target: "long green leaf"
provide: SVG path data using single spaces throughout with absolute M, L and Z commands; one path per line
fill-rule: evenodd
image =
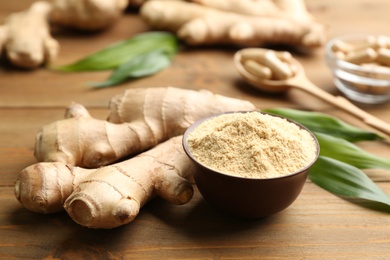
M 390 197 L 384 192 L 363 172 L 355 167 L 328 157 L 320 156 L 309 172 L 309 178 L 316 184 L 326 190 L 334 194 L 351 198 L 357 198 L 382 203 L 390 206 Z
M 360 169 L 371 169 L 373 168 L 390 169 L 390 159 L 377 156 L 368 152 L 364 150 L 352 143 L 346 140 L 325 134 L 314 132 L 319 142 L 320 146 L 320 155 L 330 157 L 349 164 L 354 166 Z
M 123 82 L 129 78 L 136 78 L 143 77 L 154 74 L 170 65 L 171 61 L 169 53 L 163 52 L 162 50 L 152 51 L 154 52 L 140 54 L 135 56 L 127 62 L 119 66 L 107 80 L 103 82 L 96 83 L 92 83 L 89 85 L 96 87 L 102 88 L 103 87 L 107 87 L 119 84 Z
M 177 47 L 177 39 L 174 34 L 166 32 L 146 32 L 148 33 L 143 33 L 131 38 L 112 45 L 94 53 L 74 63 L 68 65 L 57 67 L 52 67 L 51 69 L 65 72 L 86 71 L 106 70 L 115 68 L 128 61 L 135 56 L 157 50 L 164 50 L 168 53 L 175 54 Z
M 272 109 L 266 109 L 262 110 L 262 111 L 286 117 L 300 123 L 305 126 L 312 131 L 324 133 L 334 136 L 339 137 L 352 142 L 367 140 L 380 140 L 384 138 L 375 133 L 358 128 L 347 123 L 335 117 L 330 116 L 322 113 L 316 112 L 311 112 L 291 109 L 285 108 L 274 108 Z

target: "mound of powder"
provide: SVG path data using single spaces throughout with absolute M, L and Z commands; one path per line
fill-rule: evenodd
M 212 169 L 231 175 L 248 178 L 269 178 L 278 177 L 290 174 L 299 170 L 312 163 L 316 156 L 316 142 L 311 134 L 305 130 L 283 118 L 257 112 L 247 112 L 245 113 L 233 113 L 217 116 L 203 122 L 189 134 L 188 139 L 189 148 L 193 156 L 200 162 Z

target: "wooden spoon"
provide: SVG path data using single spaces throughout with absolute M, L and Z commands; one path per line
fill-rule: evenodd
M 290 62 L 295 66 L 297 70 L 294 76 L 285 80 L 267 80 L 258 78 L 247 71 L 243 66 L 241 60 L 241 55 L 244 49 L 237 52 L 234 56 L 234 62 L 238 71 L 241 75 L 249 84 L 258 89 L 268 92 L 275 93 L 279 93 L 287 91 L 291 88 L 299 89 L 316 97 L 334 106 L 339 108 L 360 119 L 368 125 L 384 133 L 388 136 L 390 136 L 390 124 L 366 112 L 359 108 L 342 96 L 333 96 L 312 83 L 307 77 L 301 64 L 296 59 L 292 59 Z M 256 48 L 260 52 L 266 49 Z

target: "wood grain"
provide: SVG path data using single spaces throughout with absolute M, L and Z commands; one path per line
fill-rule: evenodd
M 233 218 L 215 210 L 204 200 L 196 189 L 192 202 L 182 206 L 175 206 L 157 198 L 146 205 L 133 223 L 111 230 L 92 230 L 77 225 L 64 213 L 49 215 L 36 214 L 23 209 L 14 197 L 13 187 L 17 174 L 24 168 L 36 162 L 33 155 L 35 135 L 44 124 L 63 118 L 65 107 L 74 101 L 87 106 L 95 117 L 105 120 L 109 98 L 129 88 L 141 88 L 168 85 L 190 89 L 208 89 L 218 94 L 250 100 L 260 109 L 274 107 L 288 107 L 329 113 L 361 127 L 368 127 L 343 112 L 298 91 L 292 91 L 284 95 L 270 95 L 254 90 L 241 80 L 233 65 L 232 57 L 237 48 L 229 47 L 192 48 L 183 46 L 171 67 L 151 77 L 140 79 L 107 89 L 93 90 L 85 83 L 105 79 L 110 72 L 59 73 L 43 68 L 32 71 L 25 71 L 13 68 L 2 59 L 0 66 L 0 259 L 222 259 L 390 259 L 390 217 L 388 208 L 360 202 L 342 199 L 323 190 L 308 180 L 299 198 L 286 210 L 274 216 L 253 221 Z M 364 0 L 346 1 L 332 1 L 308 0 L 307 4 L 309 9 L 318 20 L 328 25 L 330 29 L 330 36 L 348 33 L 376 33 L 390 35 L 389 17 L 390 2 L 386 0 L 368 1 Z M 66 64 L 117 41 L 147 30 L 148 26 L 134 13 L 129 12 L 109 30 L 91 35 L 58 30 L 54 33 L 61 45 L 60 55 L 55 61 L 55 65 Z M 316 84 L 330 93 L 337 94 L 322 48 L 309 53 L 293 53 L 304 66 L 309 78 Z M 24 9 L 34 1 L 0 1 L 0 22 L 12 12 Z M 370 152 L 390 158 L 389 142 L 362 142 L 360 146 Z M 385 191 L 390 194 L 390 172 L 382 170 L 369 170 L 368 174 Z M 390 103 L 379 106 L 365 106 L 365 110 L 390 123 Z

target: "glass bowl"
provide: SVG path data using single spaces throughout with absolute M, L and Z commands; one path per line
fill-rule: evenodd
M 366 104 L 378 104 L 386 102 L 390 99 L 390 67 L 380 65 L 375 62 L 357 64 L 345 61 L 340 57 L 339 53 L 335 51 L 336 46 L 340 41 L 354 46 L 367 44 L 369 48 L 369 44 L 365 42 L 369 39 L 373 39 L 377 37 L 387 37 L 385 36 L 363 35 L 342 35 L 332 39 L 327 43 L 325 48 L 326 56 L 326 61 L 332 72 L 334 77 L 334 84 L 345 96 L 351 100 Z M 377 46 L 373 46 L 374 49 L 379 47 Z

